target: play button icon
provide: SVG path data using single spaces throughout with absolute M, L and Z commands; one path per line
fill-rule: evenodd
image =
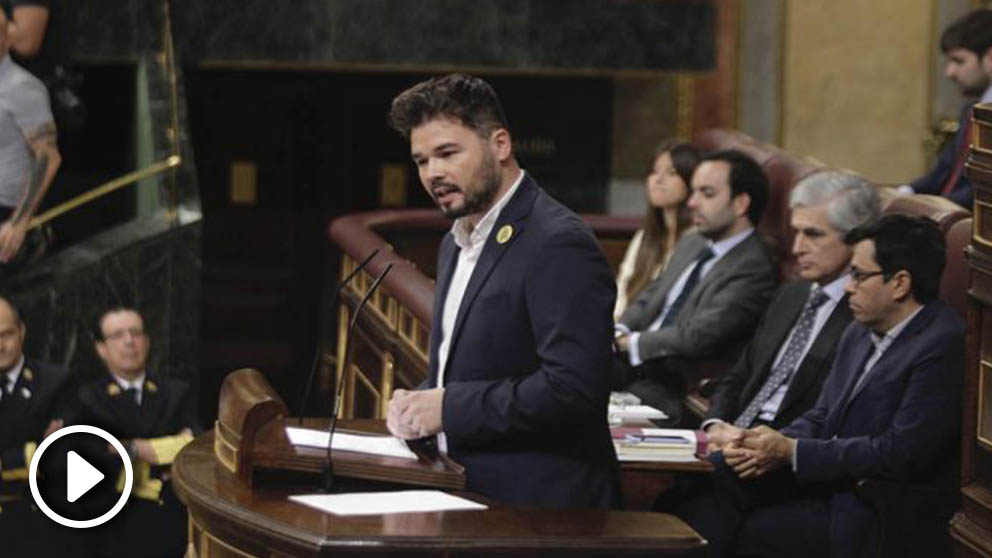
M 98 470 L 74 451 L 69 451 L 67 455 L 67 501 L 71 503 L 76 501 L 84 494 L 105 478 L 105 475 Z
M 131 461 L 126 450 L 119 440 L 103 430 L 89 425 L 75 425 L 60 429 L 49 436 L 39 445 L 32 458 L 29 470 L 29 487 L 36 505 L 46 516 L 63 526 L 75 528 L 85 528 L 98 526 L 108 521 L 121 511 L 126 503 L 133 485 L 134 477 Z M 122 461 L 125 480 L 123 490 L 115 504 L 107 511 L 96 518 L 81 520 L 67 518 L 57 513 L 46 503 L 39 490 L 38 479 L 39 463 L 46 450 L 56 441 L 66 436 L 76 434 L 97 436 L 116 450 Z M 66 453 L 66 486 L 64 498 L 68 503 L 74 503 L 106 478 L 104 474 L 76 452 L 71 450 Z

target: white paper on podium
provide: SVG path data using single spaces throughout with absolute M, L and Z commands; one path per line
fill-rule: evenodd
M 416 460 L 417 456 L 408 448 L 404 442 L 392 436 L 372 435 L 357 435 L 339 432 L 335 432 L 332 449 Z M 329 435 L 327 431 L 295 427 L 286 427 L 286 434 L 292 444 L 312 447 L 327 448 Z
M 488 509 L 485 505 L 436 490 L 411 490 L 407 491 L 300 495 L 288 497 L 293 501 L 334 515 L 373 515 L 399 513 L 430 512 L 464 510 L 481 510 Z

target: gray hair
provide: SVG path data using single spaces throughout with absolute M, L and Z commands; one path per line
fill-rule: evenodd
M 828 203 L 827 213 L 829 224 L 843 234 L 878 217 L 881 212 L 881 206 L 876 187 L 860 176 L 838 171 L 826 171 L 813 174 L 801 180 L 790 193 L 789 208 L 812 206 Z

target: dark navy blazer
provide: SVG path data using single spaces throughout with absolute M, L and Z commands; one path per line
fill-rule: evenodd
M 833 481 L 839 486 L 852 485 L 854 480 L 866 477 L 876 477 L 904 482 L 943 485 L 952 471 L 958 449 L 961 412 L 961 391 L 964 373 L 965 327 L 957 314 L 942 302 L 935 301 L 925 305 L 881 357 L 856 393 L 854 387 L 865 363 L 874 350 L 868 328 L 856 322 L 849 326 L 840 341 L 834 366 L 824 385 L 816 405 L 781 432 L 798 439 L 796 476 L 799 481 Z M 856 556 L 868 545 L 874 546 L 877 527 L 872 509 L 851 490 L 839 489 L 832 494 L 830 514 L 831 556 Z
M 924 175 L 909 184 L 916 193 L 937 195 L 941 195 L 941 190 L 953 171 L 959 153 L 964 148 L 965 134 L 968 122 L 972 115 L 973 105 L 969 103 L 963 110 L 959 118 L 959 128 L 952 142 L 948 143 L 940 153 L 933 167 Z M 947 197 L 967 209 L 972 209 L 972 185 L 966 173 L 962 172 L 953 188 Z
M 527 175 L 501 212 L 488 238 L 467 287 L 455 323 L 444 376 L 443 429 L 447 437 L 450 456 L 466 467 L 467 488 L 500 502 L 548 507 L 608 507 L 618 503 L 618 470 L 606 418 L 608 397 L 615 288 L 614 276 L 594 236 L 576 215 L 548 195 Z M 449 231 L 440 247 L 431 340 L 429 388 L 436 385 L 442 310 L 459 251 Z M 512 226 L 512 234 L 503 244 L 497 240 L 500 230 Z

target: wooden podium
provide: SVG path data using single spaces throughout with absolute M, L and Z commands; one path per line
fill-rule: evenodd
M 178 454 L 172 469 L 174 489 L 189 509 L 189 557 L 214 558 L 257 556 L 369 556 L 399 553 L 418 556 L 706 556 L 706 542 L 679 519 L 658 513 L 592 510 L 549 510 L 493 505 L 488 510 L 360 516 L 334 516 L 288 500 L 289 496 L 314 492 L 313 488 L 292 478 L 323 470 L 324 450 L 292 447 L 285 438 L 286 406 L 256 371 L 243 370 L 230 374 L 222 390 L 219 418 L 214 430 L 198 437 Z M 381 483 L 448 488 L 464 485 L 464 471 L 443 457 L 418 454 L 418 462 L 334 451 L 335 473 L 348 481 L 348 489 L 368 490 Z M 371 433 L 384 431 L 382 421 L 341 421 L 341 428 Z M 461 491 L 459 495 L 489 504 L 484 498 Z M 277 477 L 268 477 L 264 472 L 283 472 Z M 306 425 L 317 426 L 321 421 L 306 421 Z

